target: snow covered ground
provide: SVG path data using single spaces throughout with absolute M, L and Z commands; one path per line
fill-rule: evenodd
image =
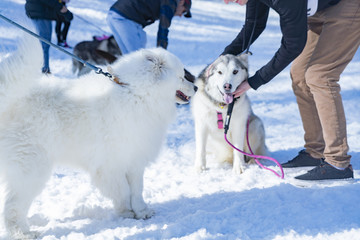
M 160 156 L 146 170 L 144 180 L 144 199 L 157 214 L 149 220 L 119 219 L 112 208 L 112 203 L 91 186 L 87 175 L 80 170 L 57 167 L 43 192 L 35 200 L 28 215 L 31 229 L 42 232 L 40 239 L 46 240 L 65 239 L 73 240 L 92 239 L 96 240 L 115 239 L 236 239 L 249 240 L 266 239 L 286 240 L 293 239 L 360 240 L 360 113 L 359 109 L 360 95 L 360 50 L 341 77 L 342 92 L 348 124 L 348 139 L 356 179 L 351 183 L 340 181 L 329 183 L 311 183 L 305 188 L 297 187 L 293 178 L 308 169 L 285 170 L 285 180 L 280 179 L 273 174 L 254 165 L 250 167 L 240 176 L 232 174 L 231 168 L 218 168 L 211 162 L 207 172 L 198 175 L 193 169 L 195 146 L 193 120 L 188 106 L 178 107 L 178 118 L 171 126 Z M 171 24 L 169 50 L 179 56 L 188 70 L 197 75 L 205 66 L 216 58 L 237 34 L 243 24 L 245 7 L 233 4 L 225 5 L 222 0 L 193 0 L 192 19 L 176 17 Z M 303 131 L 287 68 L 271 82 L 257 91 L 248 91 L 254 111 L 264 122 L 267 136 L 266 143 L 273 157 L 281 162 L 292 159 L 303 146 Z M 107 11 L 114 0 L 72 0 L 68 6 L 74 15 L 67 42 L 73 46 L 82 40 L 90 40 L 92 36 L 110 32 L 105 20 Z M 251 48 L 254 55 L 249 58 L 251 75 L 270 59 L 279 46 L 281 37 L 276 13 L 271 12 L 266 30 Z M 0 60 L 16 48 L 16 39 L 22 34 L 20 30 L 0 19 Z M 0 0 L 0 14 L 22 24 L 27 22 L 24 10 L 25 0 Z M 71 58 L 51 47 L 51 70 L 54 75 L 75 78 L 71 71 Z M 146 28 L 149 48 L 155 46 L 157 27 L 157 23 Z M 0 239 L 6 239 L 4 226 L 0 223 Z M 275 170 L 280 170 L 272 164 L 268 163 Z M 56 42 L 55 34 L 52 41 Z

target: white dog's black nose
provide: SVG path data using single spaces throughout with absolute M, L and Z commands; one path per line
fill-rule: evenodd
M 229 91 L 231 90 L 232 86 L 231 84 L 227 83 L 226 82 L 223 86 L 224 90 Z

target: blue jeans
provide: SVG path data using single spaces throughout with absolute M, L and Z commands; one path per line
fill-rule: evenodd
M 142 48 L 145 48 L 147 39 L 146 37 L 146 33 L 143 29 L 141 25 L 133 21 L 128 19 L 117 13 L 111 10 L 107 14 L 107 21 L 116 41 L 118 44 L 122 53 L 122 54 L 126 54 L 130 52 L 135 51 Z
M 39 35 L 49 41 L 51 41 L 52 29 L 52 22 L 51 20 L 41 19 L 32 19 L 32 21 L 34 24 L 36 28 Z M 47 44 L 43 42 L 41 42 L 43 51 L 43 61 L 44 59 L 43 65 L 42 72 L 46 73 L 50 72 L 49 61 L 49 51 L 50 45 Z

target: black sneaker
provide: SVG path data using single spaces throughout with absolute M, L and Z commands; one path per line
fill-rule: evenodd
M 314 158 L 308 153 L 303 148 L 298 154 L 298 155 L 291 160 L 280 165 L 284 168 L 286 168 L 305 167 L 318 166 L 322 163 L 322 159 L 320 158 Z
M 325 162 L 322 163 L 322 164 L 309 171 L 305 174 L 295 177 L 295 179 L 304 180 L 319 180 L 340 179 L 348 179 L 353 178 L 353 170 L 351 165 L 350 165 L 346 168 L 344 170 L 340 170 L 335 168 L 329 164 Z

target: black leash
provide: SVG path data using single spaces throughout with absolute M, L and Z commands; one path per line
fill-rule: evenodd
M 228 105 L 227 113 L 225 121 L 224 131 L 225 135 L 226 135 L 229 128 L 229 126 L 230 122 L 233 109 L 234 104 L 237 99 L 238 98 L 234 98 L 232 102 Z
M 73 54 L 54 44 L 46 39 L 31 31 L 15 22 L 6 17 L 1 14 L 0 13 L 0 18 L 13 25 L 19 28 L 29 34 L 37 38 L 41 41 L 53 47 L 70 56 L 76 60 L 80 62 L 86 67 L 90 68 L 90 69 L 96 71 L 94 72 L 98 74 L 102 74 L 107 77 L 108 77 L 113 81 L 114 81 L 114 77 L 109 73 L 108 72 L 104 72 L 101 68 L 95 66 L 85 61 Z
M 258 2 L 256 2 L 255 11 L 255 18 L 253 24 L 252 32 L 251 32 L 247 48 L 246 47 L 246 52 L 244 53 L 250 53 L 251 56 L 253 54 L 249 51 L 251 43 L 253 36 L 257 21 L 258 9 Z M 244 52 L 245 49 L 245 31 L 246 33 L 245 29 L 243 34 L 244 36 L 243 44 L 242 48 Z M 246 20 L 245 22 L 245 27 L 246 25 Z
M 227 114 L 225 122 L 224 131 L 224 137 L 226 142 L 233 148 L 243 154 L 250 157 L 253 157 L 256 163 L 261 167 L 274 173 L 274 174 L 282 179 L 284 179 L 284 172 L 282 167 L 280 163 L 275 159 L 270 157 L 257 155 L 254 155 L 251 149 L 248 136 L 249 121 L 249 117 L 248 119 L 246 127 L 246 138 L 247 144 L 251 153 L 251 154 L 245 152 L 235 147 L 227 138 L 227 130 L 228 132 L 231 117 L 235 101 L 238 99 L 234 98 L 233 100 L 228 106 Z M 269 168 L 260 163 L 257 158 L 266 159 L 275 162 L 279 167 L 281 171 L 281 175 Z M 248 45 L 245 53 L 248 54 L 252 54 L 249 50 L 252 38 L 253 38 L 254 31 L 255 29 L 258 12 L 257 6 L 259 2 L 256 2 L 255 19 L 253 24 L 253 28 L 251 33 Z M 245 45 L 245 44 L 245 40 L 243 43 L 243 50 Z M 244 32 L 244 40 L 245 38 L 245 30 Z
M 225 121 L 224 131 L 225 135 L 226 135 L 229 128 L 230 121 L 233 109 L 234 104 L 237 99 L 238 98 L 234 98 L 234 99 L 228 106 L 227 115 Z M 250 53 L 251 55 L 253 54 L 249 51 L 251 43 L 256 25 L 258 12 L 258 2 L 256 2 L 255 11 L 255 19 L 253 23 L 253 26 L 251 34 L 249 40 L 247 48 L 245 53 L 248 54 Z M 244 36 L 243 43 L 243 48 L 242 46 L 243 50 L 245 46 L 245 31 L 246 33 L 245 29 L 243 34 Z M 245 24 L 246 26 L 246 23 Z

